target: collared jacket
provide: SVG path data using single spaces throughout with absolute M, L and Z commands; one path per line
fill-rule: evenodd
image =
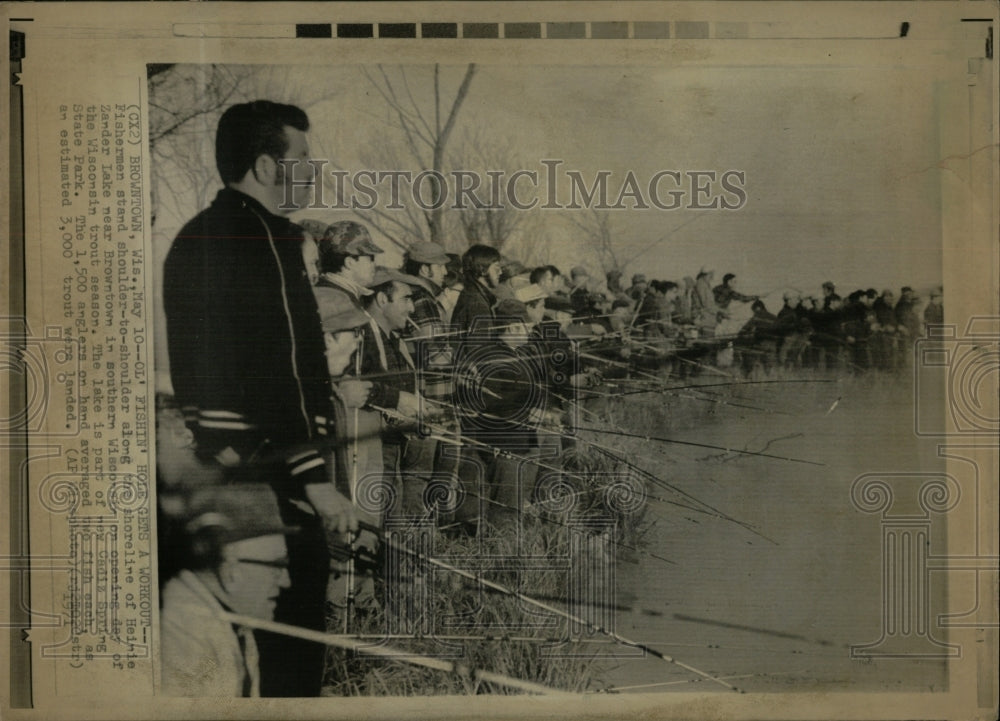
M 438 298 L 442 290 L 426 278 L 415 277 L 416 282 L 410 282 L 414 310 L 410 315 L 411 320 L 419 329 L 432 334 L 438 334 L 443 332 L 445 323 L 445 310 Z
M 756 297 L 742 294 L 737 291 L 726 284 L 721 284 L 714 287 L 712 290 L 715 302 L 718 307 L 722 309 L 727 309 L 733 299 L 743 302 L 752 302 Z
M 414 393 L 416 389 L 415 368 L 413 359 L 400 335 L 395 332 L 388 334 L 372 319 L 368 324 L 362 326 L 361 347 L 358 351 L 361 355 L 361 377 L 375 376 L 368 402 L 371 405 L 394 410 L 398 406 L 400 391 Z
M 185 225 L 176 238 L 165 260 L 163 288 L 168 346 L 174 394 L 202 452 L 211 455 L 228 449 L 244 462 L 262 450 L 283 455 L 293 476 L 322 465 L 320 454 L 301 450 L 322 441 L 330 413 L 330 387 L 319 314 L 301 255 L 302 230 L 295 224 L 266 210 L 259 202 L 232 188 L 222 189 L 210 206 Z
M 364 310 L 361 296 L 371 293 L 366 289 L 353 283 L 349 280 L 335 274 L 324 273 L 313 288 L 321 318 L 337 314 L 351 308 Z
M 481 345 L 465 345 L 456 360 L 456 399 L 461 408 L 461 426 L 463 435 L 475 441 L 475 446 L 519 452 L 538 445 L 537 428 L 542 419 L 549 390 L 547 386 L 548 379 L 541 344 L 530 342 L 518 348 L 511 347 L 498 339 Z
M 162 665 L 162 691 L 169 696 L 204 697 L 226 697 L 259 696 L 259 671 L 253 633 L 242 633 L 242 643 L 239 629 L 219 618 L 218 613 L 226 609 L 203 582 L 191 571 L 183 570 L 163 586 L 162 598 L 160 650 Z
M 471 331 L 478 320 L 478 326 L 482 332 L 490 332 L 482 326 L 490 326 L 495 316 L 493 308 L 496 302 L 496 296 L 478 280 L 466 279 L 465 285 L 457 301 L 451 320 L 452 324 L 459 332 L 467 333 Z

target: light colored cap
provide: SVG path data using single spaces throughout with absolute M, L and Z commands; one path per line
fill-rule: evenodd
M 548 297 L 548 293 L 538 284 L 532 283 L 515 290 L 515 298 L 519 301 L 526 304 L 534 301 L 543 299 Z

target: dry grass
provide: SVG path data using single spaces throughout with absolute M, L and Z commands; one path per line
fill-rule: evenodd
M 378 582 L 375 596 L 359 604 L 359 610 L 351 620 L 350 631 L 402 652 L 440 657 L 468 668 L 490 671 L 564 691 L 581 692 L 600 688 L 599 646 L 585 642 L 595 631 L 459 575 L 434 568 L 397 553 L 398 580 Z M 567 454 L 564 463 L 572 482 L 560 487 L 569 497 L 528 507 L 519 523 L 511 521 L 487 530 L 478 538 L 448 537 L 433 529 L 429 553 L 504 586 L 600 625 L 601 613 L 611 613 L 607 599 L 612 589 L 603 588 L 601 568 L 615 552 L 615 543 L 633 543 L 641 525 L 641 515 L 618 513 L 615 498 L 609 498 L 607 474 L 615 468 L 601 456 L 577 450 Z M 433 670 L 332 649 L 328 657 L 326 694 L 364 696 L 466 694 L 511 694 L 523 692 L 497 684 L 478 683 L 466 675 Z M 330 629 L 344 630 L 343 609 L 331 610 Z M 399 611 L 412 601 L 413 614 Z M 586 599 L 606 599 L 592 606 Z

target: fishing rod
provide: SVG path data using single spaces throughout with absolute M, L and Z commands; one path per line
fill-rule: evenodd
M 679 361 L 702 369 L 709 370 L 724 377 L 735 378 L 737 377 L 732 374 L 726 372 L 712 366 L 694 361 L 690 359 L 684 358 L 679 355 L 674 355 L 674 358 Z
M 793 415 L 787 412 L 748 404 L 736 403 L 718 398 L 707 398 L 680 393 L 674 388 L 661 387 L 643 389 L 644 392 L 668 392 L 678 397 L 733 407 L 746 409 L 773 414 L 786 415 Z M 662 381 L 656 381 L 641 379 L 622 379 L 620 380 L 601 381 L 601 385 L 613 387 L 624 385 L 630 382 L 641 383 L 651 383 L 658 382 L 662 387 Z M 609 398 L 615 398 L 630 393 L 626 391 L 615 393 L 604 393 L 587 388 L 582 390 L 590 395 Z M 689 386 L 697 391 L 698 386 Z
M 660 478 L 618 454 L 616 450 L 592 440 L 579 437 L 575 439 L 596 450 L 604 456 L 621 464 L 663 489 L 668 490 L 701 506 L 700 508 L 646 493 L 646 497 L 689 510 L 733 523 L 775 545 L 779 544 L 759 531 L 750 524 L 741 521 L 727 514 L 678 487 Z M 590 411 L 581 405 L 580 409 L 593 415 Z M 543 432 L 557 433 L 546 429 L 539 429 Z
M 718 398 L 708 398 L 676 392 L 675 393 L 678 397 L 714 403 L 715 404 L 758 411 L 772 414 L 785 415 L 793 415 L 787 412 L 748 404 L 735 403 Z
M 614 639 L 623 645 L 634 647 L 666 662 L 677 666 L 737 693 L 743 693 L 740 689 L 707 672 L 680 661 L 641 642 L 632 640 L 604 626 L 587 620 L 520 592 L 490 580 L 481 575 L 451 565 L 438 559 L 408 548 L 385 538 L 383 533 L 384 542 L 407 554 L 438 568 L 460 576 L 545 611 Z
M 462 446 L 469 444 L 480 447 L 493 453 L 516 461 L 530 464 L 545 469 L 562 476 L 567 476 L 586 484 L 587 479 L 584 475 L 565 470 L 557 466 L 547 464 L 539 459 L 523 456 L 514 453 L 468 437 L 446 428 L 436 429 L 448 435 L 436 435 L 432 434 L 429 438 L 454 445 Z M 675 561 L 615 539 L 610 539 L 615 546 L 673 565 L 678 565 Z M 497 507 L 517 513 L 521 513 L 521 509 L 473 492 L 463 487 L 466 493 Z M 541 521 L 572 530 L 576 528 L 572 525 L 547 516 L 537 516 Z M 542 503 L 532 502 L 525 505 L 544 507 Z M 432 428 L 432 424 L 424 423 L 427 427 Z M 454 434 L 455 438 L 449 436 Z
M 638 439 L 648 441 L 654 441 L 699 447 L 746 455 L 763 457 L 792 462 L 821 466 L 827 465 L 821 462 L 750 451 L 689 441 L 631 433 L 620 431 L 602 429 L 580 426 L 579 430 Z
M 416 654 L 381 644 L 373 645 L 344 634 L 331 634 L 284 623 L 260 619 L 255 617 L 231 613 L 219 609 L 215 614 L 223 621 L 231 624 L 288 636 L 348 650 L 398 663 L 419 666 L 457 675 L 462 678 L 471 678 L 476 681 L 492 683 L 506 687 L 541 695 L 569 695 L 569 692 L 505 675 L 433 657 Z
M 678 494 L 702 506 L 705 510 L 684 505 L 679 503 L 675 505 L 731 522 L 776 545 L 777 543 L 751 526 L 731 516 L 695 497 L 682 489 L 659 478 L 626 459 L 618 455 L 615 451 L 590 440 L 578 438 L 582 442 L 595 448 L 604 455 L 624 465 L 650 480 L 660 487 Z M 545 433 L 562 437 L 564 433 L 522 423 L 516 423 L 538 432 Z M 549 469 L 561 474 L 566 472 L 562 469 L 551 466 L 545 466 Z M 489 414 L 475 414 L 479 416 L 489 416 Z M 517 456 L 513 456 L 522 460 L 531 461 Z
M 628 461 L 607 447 L 584 440 L 604 456 L 624 464 L 655 484 L 689 499 L 704 507 L 702 508 L 693 507 L 666 499 L 654 497 L 662 502 L 668 503 L 713 517 L 730 522 L 775 545 L 781 544 L 762 533 L 751 525 L 727 514 L 676 486 L 660 479 L 648 471 Z
M 836 383 L 837 381 L 833 379 L 782 379 L 780 380 L 768 380 L 756 381 L 736 380 L 731 382 L 723 383 L 691 384 L 680 386 L 669 386 L 662 388 L 628 390 L 616 395 L 622 396 L 652 393 L 661 393 L 681 389 L 691 389 L 743 385 L 775 384 L 790 383 Z

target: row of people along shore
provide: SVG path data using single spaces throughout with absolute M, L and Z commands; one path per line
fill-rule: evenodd
M 842 300 L 828 283 L 819 298 L 804 298 L 790 291 L 774 316 L 757 296 L 743 294 L 731 273 L 716 285 L 711 270 L 677 283 L 633 276 L 627 289 L 616 271 L 599 282 L 578 266 L 566 276 L 553 265 L 529 268 L 480 243 L 454 255 L 436 242 L 409 242 L 401 268 L 385 267 L 383 249 L 361 222 L 292 221 L 289 206 L 308 206 L 310 185 L 285 173 L 281 159 L 308 159 L 308 116 L 298 107 L 258 100 L 227 108 L 216 130 L 216 163 L 224 186 L 213 202 L 180 230 L 164 262 L 163 292 L 172 397 L 161 399 L 157 420 L 163 689 L 168 695 L 317 696 L 321 692 L 326 652 L 324 644 L 277 631 L 249 630 L 224 615 L 232 612 L 323 633 L 327 630 L 330 579 L 354 563 L 337 555 L 365 531 L 372 546 L 393 518 L 431 518 L 444 532 L 475 538 L 502 529 L 536 499 L 537 488 L 557 466 L 588 392 L 608 378 L 628 378 L 633 372 L 690 373 L 716 362 L 730 348 L 749 372 L 784 365 L 868 370 L 899 367 L 906 343 L 921 333 L 916 296 L 907 288 L 895 302 L 890 292 L 857 291 Z M 726 324 L 740 303 L 752 304 L 753 316 L 730 333 Z M 921 320 L 941 321 L 940 293 L 933 293 Z

